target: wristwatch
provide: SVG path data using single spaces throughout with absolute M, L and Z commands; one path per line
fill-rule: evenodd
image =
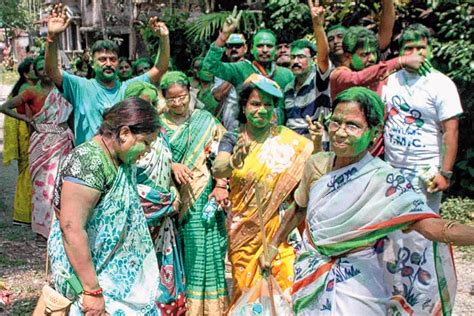
M 440 169 L 439 174 L 442 176 L 446 179 L 449 180 L 452 178 L 453 172 L 451 171 L 447 171 L 441 170 Z

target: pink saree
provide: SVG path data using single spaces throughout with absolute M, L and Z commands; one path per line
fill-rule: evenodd
M 61 160 L 70 152 L 73 147 L 73 134 L 67 125 L 68 118 L 72 112 L 72 105 L 65 100 L 55 87 L 47 97 L 41 111 L 34 115 L 33 119 L 36 125 L 38 131 L 34 131 L 31 135 L 30 139 L 29 154 L 30 172 L 32 181 L 32 230 L 48 239 L 53 209 L 53 193 L 55 180 Z

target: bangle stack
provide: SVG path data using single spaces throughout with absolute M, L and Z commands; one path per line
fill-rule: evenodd
M 96 290 L 86 291 L 88 290 L 83 290 L 82 294 L 84 295 L 93 296 L 102 296 L 103 294 L 103 290 L 100 286 L 100 288 Z
M 448 231 L 450 229 L 456 224 L 458 223 L 452 219 L 451 221 L 449 221 L 443 226 L 442 231 L 442 236 L 444 243 L 449 244 L 453 244 L 453 241 L 449 238 Z

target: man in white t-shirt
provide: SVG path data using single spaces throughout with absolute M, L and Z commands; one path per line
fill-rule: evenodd
M 388 118 L 386 122 L 384 133 L 385 145 L 385 160 L 393 166 L 401 169 L 405 176 L 419 189 L 426 195 L 428 204 L 434 211 L 439 212 L 442 192 L 448 188 L 458 148 L 458 117 L 462 112 L 461 102 L 455 84 L 446 76 L 438 71 L 433 70 L 425 76 L 403 69 L 389 76 L 387 84 L 383 90 L 383 97 L 387 107 Z M 400 57 L 418 53 L 429 60 L 431 56 L 431 40 L 429 30 L 421 24 L 414 24 L 405 29 L 400 39 Z

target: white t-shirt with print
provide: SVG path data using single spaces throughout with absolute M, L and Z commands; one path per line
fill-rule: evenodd
M 384 135 L 385 149 L 385 160 L 393 166 L 400 168 L 417 169 L 421 167 L 431 166 L 440 167 L 442 162 L 443 138 L 442 121 L 456 116 L 462 113 L 461 103 L 457 89 L 453 81 L 443 74 L 434 70 L 426 76 L 422 76 L 402 70 L 389 76 L 387 84 L 383 89 L 382 95 L 387 109 L 388 117 L 385 123 Z

